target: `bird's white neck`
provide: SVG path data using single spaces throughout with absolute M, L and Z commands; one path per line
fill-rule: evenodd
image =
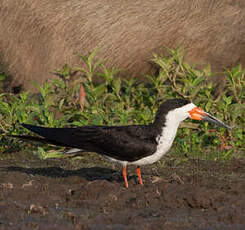
M 177 130 L 181 121 L 185 119 L 179 119 L 175 116 L 176 112 L 175 111 L 171 111 L 166 117 L 165 125 L 162 129 L 162 132 L 156 137 L 157 147 L 156 151 L 155 153 L 151 155 L 141 159 L 135 162 L 133 162 L 130 164 L 141 165 L 152 164 L 160 159 L 168 152 L 171 147 L 177 132 Z
M 167 115 L 165 120 L 165 124 L 160 135 L 158 137 L 159 140 L 157 140 L 159 143 L 164 142 L 165 144 L 170 142 L 172 146 L 172 143 L 176 135 L 180 122 L 181 122 L 187 118 L 189 117 L 189 115 L 187 111 L 189 111 L 195 107 L 197 107 L 192 103 L 190 103 L 180 108 L 176 108 L 175 110 L 170 111 Z
M 161 145 L 162 144 L 166 144 L 171 146 L 176 135 L 177 131 L 177 130 L 181 121 L 177 120 L 173 115 L 172 117 L 170 113 L 166 118 L 166 122 L 164 128 L 163 126 L 161 134 L 159 134 L 156 141 Z

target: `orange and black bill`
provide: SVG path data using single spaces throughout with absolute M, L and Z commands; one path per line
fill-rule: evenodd
M 220 126 L 227 128 L 227 129 L 231 129 L 231 127 L 227 125 L 218 119 L 206 112 L 202 109 L 198 107 L 196 107 L 190 111 L 189 112 L 191 118 L 197 120 L 201 120 L 209 122 L 217 125 Z

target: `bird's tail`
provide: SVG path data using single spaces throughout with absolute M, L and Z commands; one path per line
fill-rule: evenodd
M 32 136 L 22 135 L 8 135 L 9 137 L 16 138 L 26 141 L 37 142 L 45 144 L 49 144 L 58 145 L 60 146 L 61 145 L 60 143 L 56 143 L 52 140 L 53 141 L 48 140 L 45 138 Z M 72 148 L 68 150 L 63 152 L 63 154 L 70 155 L 80 155 L 85 151 L 80 149 L 74 148 Z
M 8 135 L 9 137 L 16 138 L 26 141 L 32 141 L 39 142 L 45 144 L 61 145 L 61 144 L 52 140 L 49 140 L 45 138 L 33 136 L 21 135 Z

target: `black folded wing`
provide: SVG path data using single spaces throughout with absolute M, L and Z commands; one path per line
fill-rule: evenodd
M 35 133 L 43 137 L 46 142 L 51 144 L 75 148 L 82 149 L 88 151 L 96 152 L 119 160 L 126 161 L 135 161 L 140 159 L 143 157 L 150 155 L 156 151 L 156 145 L 155 136 L 151 134 L 148 126 L 140 126 L 136 125 L 128 126 L 86 126 L 71 128 L 52 128 L 29 125 L 30 124 L 21 124 L 26 128 Z

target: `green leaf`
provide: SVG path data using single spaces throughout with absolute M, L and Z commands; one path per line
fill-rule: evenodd
M 93 92 L 96 98 L 100 97 L 101 96 L 106 93 L 107 89 L 105 85 L 103 84 L 100 85 L 95 88 L 94 88 Z
M 121 78 L 115 78 L 113 81 L 113 88 L 116 94 L 119 94 L 121 87 Z
M 194 85 L 192 86 L 197 86 L 205 80 L 205 77 L 201 76 L 199 77 L 198 77 L 194 80 L 192 84 Z
M 0 81 L 2 81 L 6 79 L 6 75 L 2 73 L 0 73 Z

